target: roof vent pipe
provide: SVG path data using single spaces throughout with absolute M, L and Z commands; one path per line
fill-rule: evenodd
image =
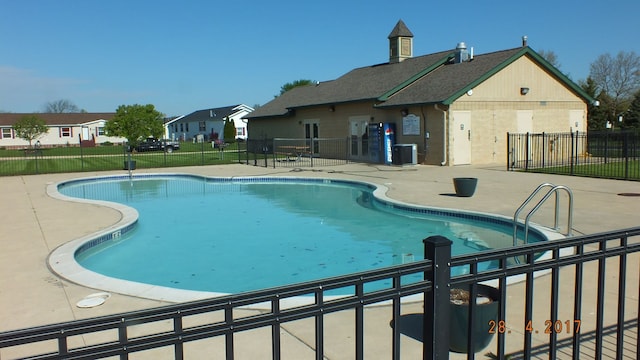
M 461 63 L 469 60 L 469 54 L 467 50 L 466 44 L 463 42 L 461 42 L 457 44 L 455 54 L 455 63 Z
M 525 36 L 522 36 L 522 47 L 526 47 L 528 46 L 527 42 L 528 38 L 525 34 Z

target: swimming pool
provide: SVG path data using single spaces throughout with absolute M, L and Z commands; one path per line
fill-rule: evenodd
M 171 288 L 206 293 L 233 293 L 317 279 L 398 264 L 423 258 L 422 239 L 434 235 L 444 235 L 453 241 L 452 250 L 454 255 L 513 245 L 512 224 L 509 219 L 481 214 L 422 207 L 395 202 L 382 196 L 383 188 L 368 183 L 340 180 L 292 178 L 209 178 L 187 175 L 152 175 L 124 176 L 75 180 L 58 184 L 56 188 L 62 196 L 89 201 L 107 201 L 130 213 L 124 223 L 89 239 L 81 239 L 60 252 L 68 256 L 63 262 L 55 251 L 51 258 L 52 268 L 69 261 L 68 254 L 90 273 L 105 275 L 89 281 L 75 281 L 90 286 L 120 278 L 130 288 L 142 283 L 150 287 Z M 544 240 L 545 236 L 533 228 L 530 240 Z

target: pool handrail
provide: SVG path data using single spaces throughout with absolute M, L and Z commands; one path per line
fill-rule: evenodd
M 524 243 L 528 244 L 528 236 L 529 222 L 531 217 L 553 193 L 555 196 L 554 230 L 558 230 L 559 226 L 559 205 L 558 190 L 564 190 L 567 192 L 569 200 L 567 229 L 566 236 L 572 236 L 573 200 L 573 193 L 569 188 L 563 185 L 555 185 L 551 183 L 543 183 L 536 188 L 514 213 L 513 226 L 513 245 L 517 246 L 517 240 L 518 218 L 520 213 L 527 204 L 545 187 L 552 187 L 535 206 L 529 212 L 525 218 L 524 229 Z

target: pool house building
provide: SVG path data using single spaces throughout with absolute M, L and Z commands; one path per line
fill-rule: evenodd
M 587 131 L 587 107 L 596 101 L 576 84 L 529 46 L 525 36 L 518 48 L 475 54 L 474 48 L 460 41 L 455 48 L 420 56 L 413 55 L 413 35 L 401 19 L 389 35 L 389 58 L 387 62 L 356 68 L 336 79 L 293 88 L 247 115 L 250 139 L 291 138 L 349 138 L 348 160 L 364 162 L 379 162 L 379 158 L 371 157 L 370 145 L 378 124 L 393 124 L 396 144 L 415 144 L 417 163 L 436 165 L 490 164 L 503 163 L 507 156 L 507 133 Z

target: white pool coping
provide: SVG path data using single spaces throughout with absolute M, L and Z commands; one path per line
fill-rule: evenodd
M 51 252 L 48 258 L 48 265 L 51 271 L 71 282 L 85 287 L 148 299 L 179 303 L 229 295 L 228 293 L 187 290 L 148 284 L 109 277 L 82 267 L 75 259 L 75 255 L 78 249 L 86 243 L 106 235 L 119 236 L 121 230 L 130 226 L 137 222 L 139 215 L 137 209 L 118 203 L 99 200 L 93 200 L 69 197 L 59 193 L 58 188 L 60 184 L 79 181 L 114 179 L 122 178 L 122 175 L 79 178 L 55 183 L 47 184 L 47 194 L 53 198 L 65 201 L 93 204 L 113 208 L 122 214 L 118 222 L 108 227 L 68 242 L 58 247 Z M 378 199 L 403 206 L 479 216 L 500 219 L 510 221 L 514 220 L 504 216 L 480 212 L 423 206 L 397 201 L 386 196 L 387 186 L 360 181 L 325 178 L 311 178 L 270 176 L 248 177 L 211 177 L 181 173 L 159 173 L 140 176 L 132 176 L 135 178 L 189 176 L 205 178 L 239 180 L 251 178 L 299 180 L 301 181 L 310 180 L 314 181 L 327 180 L 345 183 L 357 183 L 375 187 L 373 194 Z M 281 307 L 297 306 L 311 304 L 315 301 L 313 296 L 301 296 L 283 299 Z M 536 224 L 530 224 L 530 228 L 542 233 L 549 240 L 557 240 L 565 237 L 556 231 Z M 523 281 L 525 275 L 511 276 L 507 282 L 508 284 Z M 402 301 L 418 301 L 422 299 L 422 294 L 404 297 Z M 271 304 L 264 303 L 264 306 L 257 304 L 252 308 L 270 308 Z M 339 298 L 344 296 L 325 296 L 325 300 Z M 552 254 L 546 253 L 540 259 L 550 258 Z M 548 272 L 538 271 L 534 276 L 539 276 Z

